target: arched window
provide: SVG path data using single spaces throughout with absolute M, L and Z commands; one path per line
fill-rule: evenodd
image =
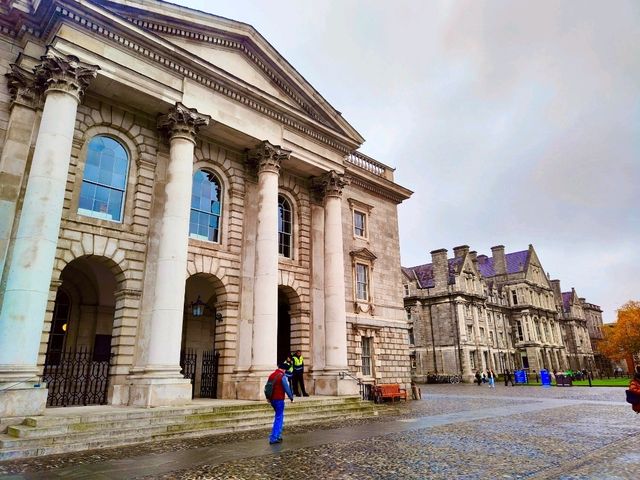
M 78 212 L 80 214 L 107 220 L 121 222 L 124 202 L 129 164 L 129 157 L 124 147 L 118 142 L 110 137 L 99 135 L 90 140 L 88 147 L 85 169 L 82 182 Z
M 191 237 L 216 243 L 220 241 L 220 219 L 222 211 L 222 190 L 221 183 L 213 173 L 202 170 L 198 170 L 194 175 L 193 179 L 189 233 Z
M 288 258 L 292 258 L 292 210 L 290 202 L 283 196 L 279 194 L 278 199 L 278 239 L 279 237 L 278 249 L 279 255 Z

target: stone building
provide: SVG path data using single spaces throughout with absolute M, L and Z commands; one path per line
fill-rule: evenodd
M 609 373 L 613 371 L 613 363 L 598 351 L 598 341 L 603 339 L 602 329 L 603 325 L 602 311 L 601 307 L 595 304 L 587 302 L 585 298 L 580 298 L 584 313 L 589 337 L 594 359 L 595 369 L 603 373 Z
M 554 279 L 554 285 L 556 293 L 556 298 L 560 315 L 563 320 L 562 325 L 563 335 L 565 342 L 569 366 L 571 369 L 578 370 L 586 369 L 593 370 L 596 366 L 591 341 L 591 336 L 588 328 L 587 311 L 588 309 L 591 316 L 595 313 L 593 309 L 589 309 L 585 308 L 586 300 L 578 297 L 574 288 L 568 292 L 562 292 L 558 295 L 561 290 L 559 281 Z M 600 309 L 600 325 L 602 324 L 601 311 Z
M 357 151 L 364 139 L 252 26 L 157 0 L 19 0 L 0 3 L 0 142 L 0 266 L 2 274 L 0 329 L 0 418 L 41 413 L 46 404 L 108 403 L 147 406 L 184 404 L 194 396 L 258 400 L 265 377 L 290 350 L 301 349 L 305 358 L 308 390 L 317 395 L 355 393 L 355 379 L 408 383 L 410 375 L 407 328 L 402 296 L 396 207 L 412 193 L 394 182 L 393 169 Z
M 523 251 L 506 253 L 503 246 L 492 247 L 492 256 L 480 255 L 465 246 L 454 247 L 454 257 L 449 259 L 447 249 L 431 251 L 432 263 L 402 269 L 404 278 L 405 307 L 411 328 L 410 338 L 413 360 L 413 375 L 418 380 L 424 380 L 428 373 L 461 374 L 469 380 L 477 369 L 493 368 L 496 372 L 523 368 L 533 372 L 541 369 L 560 370 L 570 367 L 568 354 L 583 361 L 590 356 L 585 347 L 577 354 L 566 346 L 565 336 L 578 329 L 579 322 L 559 308 L 553 288 L 560 283 L 549 280 L 533 247 Z

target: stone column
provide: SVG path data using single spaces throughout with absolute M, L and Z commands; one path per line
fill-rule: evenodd
M 35 76 L 33 72 L 12 63 L 10 73 L 6 74 L 12 99 L 8 124 L 0 160 L 0 212 L 0 240 L 0 277 L 4 270 L 5 261 L 13 226 L 17 202 L 23 182 L 33 132 L 36 121 L 36 110 L 41 104 L 41 94 L 35 83 Z
M 258 174 L 258 202 L 253 300 L 252 358 L 248 378 L 239 384 L 237 392 L 239 398 L 258 399 L 262 398 L 261 387 L 265 376 L 275 369 L 277 361 L 278 293 L 278 182 L 281 162 L 289 158 L 290 152 L 272 144 L 264 140 L 258 147 L 248 152 L 248 162 L 257 166 Z
M 10 388 L 14 391 L 10 395 L 20 397 L 17 389 L 22 381 L 25 388 L 23 405 L 5 397 L 0 402 L 0 417 L 16 415 L 30 415 L 43 411 L 47 391 L 43 388 L 44 397 L 33 388 L 33 380 L 38 376 L 37 361 L 60 225 L 78 103 L 84 90 L 96 75 L 98 67 L 85 64 L 76 57 L 62 54 L 50 47 L 36 70 L 36 78 L 44 90 L 45 102 L 12 253 L 7 265 L 6 284 L 0 319 L 0 389 Z
M 342 223 L 342 190 L 350 181 L 343 175 L 339 174 L 334 171 L 330 171 L 315 182 L 324 195 L 324 270 L 325 356 L 324 378 L 317 378 L 316 383 L 316 393 L 335 395 L 355 393 L 358 387 L 350 377 L 341 378 L 340 372 L 348 372 L 347 351 L 347 339 L 345 299 L 345 284 L 344 279 L 345 273 Z
M 130 404 L 148 406 L 180 405 L 190 401 L 192 389 L 189 380 L 183 377 L 179 363 L 182 329 L 189 231 L 189 223 L 193 170 L 193 159 L 197 129 L 209 124 L 210 117 L 177 103 L 168 114 L 159 118 L 158 127 L 166 131 L 170 138 L 170 157 L 167 169 L 167 182 L 165 188 L 165 201 L 161 217 L 156 273 L 153 290 L 154 294 L 149 329 L 149 340 L 146 361 L 142 374 L 131 377 L 134 383 L 131 388 Z

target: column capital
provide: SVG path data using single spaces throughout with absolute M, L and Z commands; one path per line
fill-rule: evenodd
M 323 197 L 342 197 L 342 192 L 344 187 L 350 184 L 351 178 L 344 174 L 338 174 L 336 171 L 332 170 L 323 175 L 312 179 L 312 187 L 318 196 Z
M 89 84 L 96 76 L 97 72 L 100 68 L 96 65 L 92 65 L 82 62 L 76 56 L 63 54 L 54 48 L 49 46 L 45 55 L 41 57 L 42 63 L 35 67 L 35 72 L 36 80 L 46 95 L 50 91 L 61 91 L 69 94 L 75 97 L 79 101 Z
M 34 73 L 16 64 L 10 64 L 10 72 L 6 73 L 7 82 L 12 101 L 11 106 L 17 104 L 25 106 L 33 109 L 38 107 L 41 102 L 41 92 L 36 82 L 36 77 Z
M 178 138 L 184 138 L 191 141 L 195 144 L 196 136 L 199 129 L 203 126 L 208 126 L 212 118 L 208 115 L 199 113 L 195 108 L 189 108 L 180 102 L 177 102 L 168 113 L 159 117 L 157 125 L 159 129 L 167 131 L 171 139 Z
M 280 170 L 282 161 L 289 159 L 291 152 L 280 147 L 281 146 L 276 146 L 265 140 L 259 144 L 256 148 L 247 151 L 247 158 L 249 163 L 257 166 L 258 173 L 267 172 L 272 172 L 278 174 Z

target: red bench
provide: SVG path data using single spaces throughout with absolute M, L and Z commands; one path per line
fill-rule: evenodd
M 380 384 L 375 386 L 375 390 L 374 397 L 376 403 L 382 403 L 386 399 L 390 399 L 393 403 L 397 399 L 403 399 L 407 402 L 407 392 L 405 388 L 401 388 L 399 384 Z

